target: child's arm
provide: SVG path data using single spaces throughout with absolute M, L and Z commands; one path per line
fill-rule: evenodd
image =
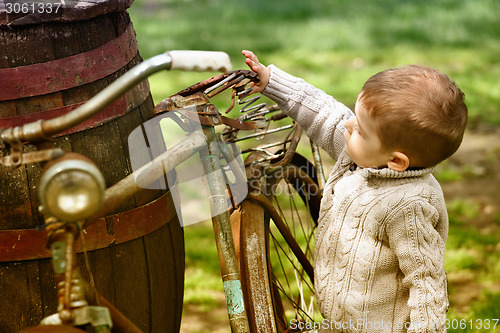
M 441 209 L 437 209 L 426 200 L 417 200 L 413 202 L 402 200 L 398 206 L 390 210 L 395 213 L 387 220 L 386 229 L 390 246 L 394 251 L 398 259 L 400 268 L 404 275 L 403 286 L 409 289 L 409 296 L 408 305 L 410 309 L 410 317 L 412 328 L 407 331 L 413 333 L 420 332 L 445 332 L 446 314 L 448 308 L 447 281 L 444 266 L 444 255 L 447 230 L 436 230 L 435 226 L 448 225 L 441 220 L 447 220 L 447 216 L 440 216 Z
M 266 67 L 260 63 L 255 55 L 249 51 L 243 51 L 243 54 L 247 57 L 246 62 L 252 70 L 256 72 L 261 82 L 254 90 L 254 92 L 261 92 L 266 96 L 274 100 L 285 113 L 297 121 L 297 123 L 303 127 L 309 137 L 326 151 L 336 160 L 345 147 L 345 140 L 343 134 L 345 130 L 345 122 L 354 115 L 352 111 L 344 105 L 325 93 L 324 91 L 318 89 L 302 80 L 282 71 L 273 65 Z

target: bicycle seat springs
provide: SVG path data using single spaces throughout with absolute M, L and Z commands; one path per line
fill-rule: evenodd
M 253 106 L 263 95 L 257 95 L 248 99 L 244 100 L 252 91 L 254 89 L 251 87 L 236 93 L 238 98 L 237 103 L 243 106 L 240 112 L 245 114 L 237 118 L 241 121 L 251 120 L 252 121 L 261 119 L 262 117 L 270 112 L 269 109 L 265 109 L 267 103 L 261 103 Z

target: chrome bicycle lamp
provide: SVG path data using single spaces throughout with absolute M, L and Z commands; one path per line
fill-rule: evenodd
M 98 211 L 103 201 L 105 186 L 105 182 L 101 172 L 93 162 L 85 157 L 74 153 L 69 153 L 47 165 L 42 175 L 40 182 L 39 195 L 40 201 L 46 213 L 62 221 L 72 222 L 85 220 Z

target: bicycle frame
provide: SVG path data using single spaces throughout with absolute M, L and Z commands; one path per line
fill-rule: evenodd
M 214 140 L 208 140 L 208 151 L 202 158 L 209 188 L 211 193 L 210 201 L 211 207 L 214 207 L 214 211 L 219 211 L 224 210 L 223 214 L 217 215 L 212 218 L 217 247 L 219 255 L 219 260 L 230 321 L 230 326 L 233 332 L 249 332 L 249 326 L 243 298 L 243 293 L 233 237 L 230 220 L 229 213 L 225 207 L 225 180 L 218 159 L 214 156 L 219 156 L 218 149 L 218 143 Z M 207 134 L 206 137 L 215 137 L 213 128 L 205 126 L 204 130 Z
M 141 177 L 141 183 L 154 181 L 197 152 L 201 154 L 211 194 L 209 199 L 214 211 L 226 211 L 221 214 L 216 214 L 212 219 L 217 246 L 231 329 L 237 333 L 249 331 L 247 315 L 244 304 L 238 266 L 227 208 L 220 207 L 225 190 L 224 176 L 217 158 L 219 146 L 217 137 L 212 126 L 202 125 L 203 131 L 193 133 L 178 144 L 132 174 L 105 190 L 104 202 L 99 211 L 86 221 L 73 224 L 61 222 L 54 223 L 54 219 L 48 218 L 46 222 L 53 222 L 48 228 L 52 231 L 49 241 L 52 249 L 56 280 L 63 285 L 59 299 L 58 318 L 47 319 L 45 323 L 71 323 L 76 317 L 102 314 L 100 307 L 88 307 L 92 313 L 77 314 L 72 303 L 74 278 L 80 280 L 73 247 L 73 243 L 78 236 L 80 230 L 116 208 L 121 202 L 143 189 L 137 185 L 136 178 Z M 83 105 L 68 114 L 45 121 L 39 121 L 0 131 L 0 144 L 13 147 L 21 142 L 41 143 L 56 134 L 80 123 L 98 113 L 132 87 L 152 74 L 164 69 L 188 69 L 197 68 L 192 63 L 184 61 L 185 54 L 177 55 L 167 53 L 146 60 L 129 71 Z M 113 322 L 120 328 L 129 332 L 141 332 L 136 327 L 101 297 L 95 295 L 86 287 L 82 285 L 83 291 L 77 298 L 82 302 L 89 298 L 108 304 Z M 101 332 L 110 331 L 106 327 L 110 321 L 106 319 L 95 324 Z M 203 67 L 212 69 L 221 63 L 220 59 Z M 18 158 L 10 164 L 15 167 L 23 162 L 22 158 Z M 42 161 L 50 159 L 52 155 L 42 153 Z M 208 144 L 208 151 L 200 149 Z M 225 62 L 220 68 L 227 70 Z M 196 58 L 196 54 L 189 55 Z M 4 162 L 13 160 L 4 159 Z

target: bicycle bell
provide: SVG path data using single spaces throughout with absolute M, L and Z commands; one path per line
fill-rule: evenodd
M 104 196 L 105 182 L 101 172 L 95 164 L 89 159 L 81 155 L 74 153 L 67 153 L 62 157 L 48 163 L 44 169 L 40 180 L 39 195 L 40 201 L 46 213 L 62 221 L 72 222 L 85 220 L 98 211 L 102 204 Z

